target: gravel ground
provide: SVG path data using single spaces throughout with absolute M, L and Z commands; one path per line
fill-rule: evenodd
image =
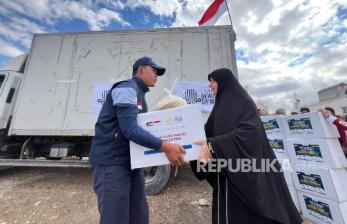
M 92 179 L 89 169 L 65 168 L 12 168 L 6 170 L 0 171 L 0 224 L 9 224 L 16 223 L 20 224 L 39 223 L 45 224 L 54 223 L 60 224 L 77 223 L 97 223 L 99 215 L 97 209 L 96 197 L 92 189 Z M 165 224 L 176 223 L 193 224 L 197 223 L 202 224 L 206 224 L 210 223 L 211 217 L 211 190 L 207 183 L 197 181 L 188 167 L 184 167 L 179 170 L 177 177 L 171 179 L 166 189 L 159 196 L 149 196 L 148 200 L 150 211 L 150 223 L 157 224 L 161 223 Z M 306 220 L 305 224 L 311 223 Z
M 40 223 L 44 224 L 53 223 L 59 223 L 63 224 L 72 223 L 97 223 L 99 215 L 97 209 L 96 197 L 92 189 L 92 179 L 89 169 L 63 168 L 11 168 L 0 172 L 0 224 L 21 223 Z M 210 223 L 211 211 L 210 213 L 211 195 L 209 186 L 205 183 L 200 182 L 195 179 L 188 167 L 184 167 L 178 173 L 177 177 L 171 179 L 166 189 L 159 196 L 149 196 L 148 200 L 150 211 L 150 223 L 198 223 L 205 224 Z M 208 204 L 204 206 L 198 206 L 198 200 Z

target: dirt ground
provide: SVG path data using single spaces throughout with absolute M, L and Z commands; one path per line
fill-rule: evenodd
M 44 224 L 55 223 L 59 224 L 78 223 L 98 223 L 99 214 L 97 208 L 96 197 L 92 189 L 92 179 L 89 169 L 83 168 L 13 168 L 0 171 L 0 224 L 25 224 L 40 223 Z M 206 182 L 200 182 L 196 180 L 188 167 L 184 167 L 179 170 L 177 177 L 171 179 L 166 189 L 159 196 L 149 196 L 148 200 L 150 211 L 150 223 L 157 224 L 183 223 L 186 224 L 206 224 L 211 223 L 211 190 Z M 305 224 L 312 223 L 306 221 Z
M 97 208 L 96 197 L 92 189 L 92 179 L 89 169 L 84 168 L 11 168 L 0 172 L 0 224 L 5 224 L 16 223 L 20 224 L 39 223 L 45 224 L 52 223 L 59 223 L 63 224 L 74 223 L 97 223 L 99 215 Z M 199 206 L 198 201 L 203 198 L 211 205 L 211 195 L 209 186 L 205 183 L 200 182 L 195 179 L 188 167 L 185 167 L 178 172 L 177 178 L 171 179 L 166 189 L 159 196 L 149 196 L 148 200 L 150 211 L 150 223 L 210 223 L 210 219 L 211 214 L 209 206 Z

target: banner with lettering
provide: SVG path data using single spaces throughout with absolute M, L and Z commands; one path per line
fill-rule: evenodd
M 95 85 L 94 83 L 93 90 L 92 113 L 99 113 L 101 109 L 103 104 L 106 100 L 106 96 L 113 84 L 111 83 L 96 83 Z
M 211 90 L 208 86 L 209 82 L 177 82 L 175 87 L 174 94 L 186 100 L 188 104 L 198 104 L 201 108 L 202 112 L 211 112 L 215 102 L 215 98 L 212 94 Z

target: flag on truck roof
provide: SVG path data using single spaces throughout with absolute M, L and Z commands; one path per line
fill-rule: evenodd
M 227 11 L 227 5 L 225 0 L 214 0 L 213 2 L 208 8 L 198 23 L 201 26 L 210 26 L 214 25 L 222 14 Z

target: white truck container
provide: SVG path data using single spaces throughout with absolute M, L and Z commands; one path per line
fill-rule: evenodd
M 98 114 L 93 108 L 95 101 L 95 92 L 98 86 L 108 85 L 132 77 L 132 65 L 137 58 L 144 56 L 150 56 L 157 62 L 167 68 L 165 75 L 159 78 L 156 86 L 146 96 L 150 112 L 164 95 L 163 88 L 171 88 L 175 80 L 184 81 L 207 81 L 207 74 L 217 68 L 225 67 L 231 69 L 236 76 L 237 71 L 234 46 L 235 36 L 232 26 L 215 26 L 213 27 L 196 27 L 138 30 L 127 30 L 99 32 L 34 34 L 28 58 L 20 57 L 13 60 L 0 74 L 0 166 L 64 166 L 75 167 L 88 166 L 87 160 L 66 160 L 65 157 L 74 156 L 81 158 L 88 156 L 91 141 L 94 134 L 94 127 Z M 156 182 L 157 169 L 150 169 L 149 173 L 154 175 L 149 181 Z M 171 169 L 166 168 L 166 177 Z

